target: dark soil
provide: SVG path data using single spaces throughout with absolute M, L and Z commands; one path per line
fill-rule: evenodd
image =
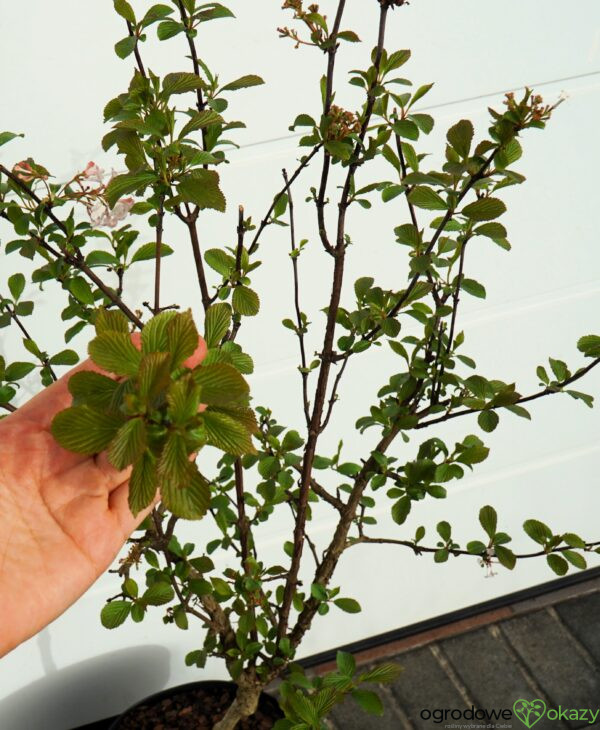
M 198 688 L 176 693 L 167 698 L 160 699 L 138 706 L 121 719 L 118 726 L 119 730 L 212 730 L 214 724 L 222 718 L 235 697 L 235 687 L 213 688 L 207 690 L 199 686 Z M 237 730 L 271 730 L 279 716 L 268 706 L 272 703 L 263 701 L 254 715 L 239 723 Z

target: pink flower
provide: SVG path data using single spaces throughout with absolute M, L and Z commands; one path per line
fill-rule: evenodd
M 104 170 L 99 167 L 96 162 L 90 161 L 83 172 L 83 176 L 88 180 L 97 182 L 102 183 L 105 174 Z
M 88 209 L 92 225 L 97 227 L 102 226 L 113 228 L 127 216 L 135 202 L 133 198 L 130 197 L 126 198 L 122 198 L 117 202 L 111 211 L 105 202 L 99 199 Z
M 29 163 L 25 161 L 21 161 L 14 166 L 12 171 L 18 178 L 24 182 L 28 183 L 35 179 L 38 175 L 34 171 L 32 167 Z

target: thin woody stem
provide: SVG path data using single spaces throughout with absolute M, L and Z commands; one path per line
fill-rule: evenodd
M 290 239 L 292 256 L 291 256 L 293 272 L 294 290 L 294 303 L 296 315 L 297 333 L 301 357 L 301 367 L 302 387 L 304 410 L 305 418 L 308 426 L 310 423 L 310 418 L 308 394 L 308 384 L 307 361 L 305 348 L 304 327 L 302 320 L 299 296 L 299 288 L 298 259 L 295 232 L 294 203 L 287 173 L 285 169 L 282 172 L 288 191 L 288 202 L 290 217 Z
M 81 256 L 73 255 L 60 246 L 60 254 L 41 238 L 35 238 L 43 248 L 57 258 L 62 259 L 85 274 L 125 315 L 133 323 L 141 330 L 144 326 L 141 320 L 122 300 L 119 296 L 102 281 L 83 260 Z M 4 165 L 0 164 L 0 173 L 4 174 L 32 200 L 38 205 L 43 207 L 45 212 L 55 225 L 60 229 L 67 238 L 69 234 L 66 227 L 62 221 L 56 217 L 49 206 L 44 204 L 32 189 L 6 168 Z
M 161 197 L 157 218 L 156 235 L 155 271 L 154 294 L 154 314 L 158 314 L 160 310 L 161 268 L 161 255 L 163 231 L 164 213 L 164 197 Z
M 2 306 L 4 306 L 12 320 L 13 320 L 26 339 L 33 341 L 33 339 L 30 334 L 21 321 L 14 308 L 10 306 L 6 301 Z M 48 358 L 41 359 L 42 365 L 47 368 L 53 380 L 56 381 L 57 377 L 55 372 L 51 366 Z

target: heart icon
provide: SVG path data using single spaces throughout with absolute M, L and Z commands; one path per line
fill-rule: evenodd
M 544 701 L 539 699 L 535 699 L 530 702 L 523 699 L 518 699 L 513 705 L 513 707 L 515 714 L 527 728 L 531 728 L 543 717 L 546 712 L 546 705 Z

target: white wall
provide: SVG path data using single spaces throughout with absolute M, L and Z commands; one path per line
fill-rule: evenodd
M 489 243 L 476 241 L 468 255 L 469 274 L 487 284 L 487 301 L 464 299 L 461 305 L 468 352 L 476 357 L 482 373 L 517 383 L 522 393 L 536 390 L 535 367 L 549 355 L 581 365 L 574 343 L 580 335 L 599 331 L 600 294 L 596 172 L 600 159 L 596 120 L 600 111 L 600 7 L 595 0 L 581 0 L 576 4 L 505 1 L 502 5 L 472 1 L 418 0 L 391 15 L 389 48 L 412 47 L 413 59 L 405 72 L 418 83 L 437 81 L 427 101 L 438 127 L 422 146 L 439 157 L 445 128 L 465 116 L 485 130 L 487 105 L 499 105 L 504 91 L 534 83 L 550 102 L 564 90 L 569 96 L 545 132 L 529 132 L 524 140 L 525 155 L 519 166 L 529 182 L 504 194 L 510 208 L 505 220 L 514 249 L 509 255 Z M 90 158 L 107 167 L 117 162 L 101 152 L 101 106 L 127 83 L 131 64 L 117 60 L 110 46 L 124 34 L 109 2 L 31 0 L 26 4 L 0 3 L 2 129 L 26 132 L 26 138 L 0 150 L 1 160 L 10 164 L 30 154 L 60 177 L 83 167 Z M 109 632 L 101 628 L 97 615 L 105 597 L 114 593 L 114 576 L 103 576 L 81 600 L 39 636 L 25 643 L 0 663 L 0 726 L 4 730 L 66 728 L 112 714 L 147 692 L 180 682 L 223 675 L 218 664 L 198 673 L 184 668 L 183 655 L 201 641 L 161 623 L 158 613 L 144 623 Z M 557 531 L 575 531 L 590 539 L 598 538 L 600 415 L 563 395 L 532 403 L 532 424 L 505 414 L 497 431 L 484 439 L 493 448 L 489 459 L 450 493 L 449 499 L 416 505 L 404 529 L 393 525 L 383 502 L 379 513 L 381 534 L 407 536 L 421 523 L 433 534 L 438 519 L 449 519 L 460 542 L 479 537 L 476 516 L 481 504 L 495 504 L 503 527 L 518 536 L 523 519 L 534 516 L 546 521 Z M 231 0 L 239 22 L 214 24 L 215 35 L 200 40 L 201 51 L 221 70 L 224 81 L 249 72 L 262 74 L 268 85 L 236 95 L 230 114 L 246 118 L 249 127 L 237 137 L 242 146 L 222 175 L 230 210 L 225 216 L 208 213 L 201 241 L 207 247 L 233 241 L 237 203 L 259 220 L 281 180 L 281 167 L 292 169 L 297 155 L 296 140 L 286 129 L 299 111 L 317 112 L 316 80 L 323 70 L 316 53 L 295 50 L 276 36 L 275 27 L 289 21 L 276 2 Z M 317 621 L 302 650 L 307 654 L 401 626 L 553 578 L 544 562 L 527 561 L 488 580 L 472 560 L 451 560 L 441 567 L 399 548 L 353 548 L 343 559 L 335 582 L 364 605 L 360 619 L 337 612 Z M 254 356 L 258 368 L 251 381 L 256 403 L 272 403 L 279 421 L 300 428 L 296 342 L 287 330 L 273 328 L 292 311 L 287 233 L 279 228 L 265 233 L 256 282 L 263 295 L 261 316 L 246 325 L 241 341 Z M 394 248 L 392 228 L 406 217 L 400 199 L 378 209 L 376 216 L 354 211 L 349 221 L 354 241 L 349 257 L 347 294 L 355 277 L 374 274 L 393 287 L 404 281 L 401 252 Z M 343 435 L 347 458 L 366 452 L 372 436 L 361 437 L 351 428 L 395 363 L 391 352 L 375 366 L 370 352 L 351 361 L 331 429 L 319 452 L 330 453 Z M 300 265 L 305 284 L 304 305 L 316 325 L 322 322 L 330 260 L 318 250 L 311 211 L 299 204 L 317 174 L 313 166 L 297 191 L 299 237 L 310 238 L 312 246 Z M 166 263 L 168 298 L 197 307 L 198 300 L 183 231 L 172 225 L 168 242 L 178 250 Z M 365 44 L 345 48 L 338 74 L 361 65 L 374 40 L 372 26 L 362 31 L 365 0 L 349 1 L 348 24 L 364 36 Z M 30 290 L 45 312 L 36 332 L 50 341 L 59 328 L 57 299 L 50 286 L 44 294 Z M 185 59 L 173 58 L 178 41 L 144 50 L 148 64 L 156 71 L 184 69 Z M 270 524 L 259 539 L 268 556 L 278 555 L 287 524 Z M 479 429 L 472 417 L 447 423 L 437 432 L 451 442 Z M 149 267 L 136 277 L 131 302 L 138 305 L 149 290 Z M 317 513 L 312 536 L 322 544 L 331 526 L 326 512 Z M 600 374 L 592 373 L 581 388 L 600 396 Z M 407 460 L 414 454 L 419 438 L 393 452 Z M 22 260 L 3 260 L 1 283 Z M 1 351 L 19 343 L 3 330 Z M 186 528 L 191 537 L 198 530 L 203 541 L 209 524 Z M 355 96 L 341 90 L 337 101 L 350 106 Z M 530 540 L 517 538 L 515 550 L 531 549 Z M 226 43 L 225 59 L 217 47 Z M 82 353 L 86 342 L 74 340 Z

